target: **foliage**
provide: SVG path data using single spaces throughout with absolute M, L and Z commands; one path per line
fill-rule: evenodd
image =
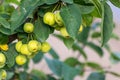
M 120 57 L 119 53 L 112 51 L 108 43 L 107 43 L 111 37 L 112 38 L 118 40 L 119 40 L 119 37 L 113 32 L 114 26 L 113 17 L 113 13 L 110 6 L 109 6 L 108 2 L 110 2 L 117 7 L 120 8 L 120 2 L 117 0 L 63 0 L 0 0 L 0 53 L 4 54 L 6 58 L 6 61 L 3 65 L 1 57 L 0 64 L 0 80 L 2 80 L 3 79 L 2 74 L 2 70 L 6 70 L 7 72 L 7 80 L 18 80 L 16 79 L 23 80 L 74 80 L 75 76 L 79 75 L 80 76 L 84 75 L 84 72 L 87 72 L 86 67 L 88 67 L 92 70 L 94 69 L 95 72 L 93 72 L 88 76 L 87 80 L 105 80 L 105 77 L 107 73 L 120 77 L 120 74 L 106 70 L 100 64 L 87 60 L 89 56 L 87 54 L 88 52 L 83 48 L 88 47 L 94 50 L 98 56 L 103 57 L 104 55 L 104 49 L 106 49 L 110 54 L 110 61 L 113 63 L 117 63 L 120 61 Z M 46 41 L 51 35 L 61 40 L 65 45 L 68 49 L 79 52 L 77 57 L 69 57 L 64 61 L 60 61 L 60 57 L 57 52 L 52 48 L 50 46 Z M 47 65 L 52 72 L 52 74 L 46 74 L 42 70 L 38 70 L 34 69 L 29 72 L 28 73 L 29 68 L 29 64 L 31 60 L 36 64 L 42 61 L 44 58 L 47 64 Z M 24 29 L 25 25 L 23 25 L 29 22 L 33 25 L 30 32 L 29 33 L 29 29 L 30 25 L 27 26 L 29 27 Z M 97 18 L 101 19 L 101 23 L 93 23 L 93 22 L 95 18 Z M 50 59 L 43 54 L 47 53 L 51 55 L 53 59 Z M 19 55 L 23 55 L 22 59 L 17 59 L 15 58 Z M 81 56 L 80 57 L 81 54 L 85 61 L 80 61 L 79 59 Z M 29 45 L 29 46 L 22 48 L 20 46 L 24 44 Z M 48 12 L 52 15 L 48 15 L 47 19 L 44 15 Z M 96 40 L 98 44 L 97 44 L 91 40 Z M 61 31 L 61 28 L 65 28 L 65 30 Z M 60 32 L 62 32 L 60 34 L 55 32 L 55 31 Z M 80 29 L 82 25 L 83 29 L 81 31 Z M 18 43 L 20 41 L 23 43 Z M 55 25 L 50 25 L 50 24 L 54 24 Z M 24 62 L 22 63 L 19 62 Z

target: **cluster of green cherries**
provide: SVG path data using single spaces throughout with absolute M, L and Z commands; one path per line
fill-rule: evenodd
M 52 12 L 46 12 L 43 18 L 44 23 L 52 27 L 53 27 L 58 31 L 60 31 L 60 34 L 64 37 L 69 37 L 69 35 L 63 22 L 62 18 L 60 14 L 60 11 L 55 11 L 54 13 Z M 81 26 L 80 24 L 79 32 L 82 32 L 83 28 L 82 24 Z
M 30 40 L 26 43 L 21 42 L 23 41 L 18 41 L 15 46 L 16 51 L 20 54 L 16 56 L 16 63 L 21 66 L 22 65 L 23 65 L 27 62 L 28 58 L 32 58 L 33 57 L 40 51 L 44 53 L 47 53 L 51 48 L 50 44 L 47 42 L 40 42 L 36 40 Z M 33 32 L 34 30 L 34 25 L 33 24 L 28 22 L 29 23 L 25 23 L 23 28 L 24 32 L 28 33 L 28 34 Z
M 40 42 L 36 40 L 29 40 L 29 42 L 25 43 L 24 43 L 21 41 L 16 42 L 15 48 L 18 53 L 20 53 L 16 56 L 15 61 L 16 59 L 16 64 L 20 65 L 20 66 L 25 64 L 27 62 L 28 58 L 32 58 L 33 57 L 40 51 L 44 53 L 47 53 L 51 48 L 50 44 L 47 42 Z M 56 30 L 60 31 L 61 35 L 64 37 L 69 37 L 69 35 L 67 31 L 65 26 L 64 25 L 62 18 L 60 14 L 60 11 L 55 11 L 54 13 L 52 12 L 46 12 L 44 16 L 43 17 L 43 22 L 48 25 L 55 28 Z M 23 27 L 24 32 L 28 33 L 28 34 L 33 32 L 34 30 L 34 25 L 32 23 L 28 22 L 29 23 L 25 23 Z M 6 58 L 4 54 L 2 53 L 0 53 L 0 68 L 3 68 L 4 67 L 6 62 Z M 2 69 L 2 79 L 5 79 L 7 75 L 7 72 L 6 71 Z M 79 31 L 80 33 L 83 29 L 83 27 L 81 24 L 80 27 Z

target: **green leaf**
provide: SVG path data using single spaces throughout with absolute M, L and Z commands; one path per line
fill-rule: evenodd
M 55 59 L 59 59 L 59 56 L 58 55 L 52 47 L 49 52 L 51 56 Z
M 80 34 L 79 33 L 77 37 L 78 41 L 85 44 L 87 41 L 89 35 L 90 27 L 85 27 L 81 33 Z
M 7 22 L 4 18 L 0 17 L 0 25 L 1 25 L 5 28 L 10 29 L 10 23 L 9 25 L 8 20 Z
M 4 52 L 6 56 L 7 60 L 6 59 L 7 62 L 6 63 L 9 68 L 13 67 L 15 63 L 15 59 L 18 54 L 16 51 L 15 46 L 15 44 L 11 44 L 10 43 L 9 48 L 7 52 Z
M 42 2 L 46 4 L 53 4 L 59 1 L 60 0 L 42 0 L 39 2 Z M 38 1 L 39 1 L 39 0 L 38 0 Z
M 17 9 L 12 13 L 11 20 L 11 30 L 13 31 L 17 29 L 17 28 L 23 24 L 26 18 L 30 13 L 30 10 L 28 13 L 24 7 L 18 7 L 18 9 Z
M 55 78 L 50 75 L 46 76 L 48 77 L 48 80 L 57 80 Z
M 95 7 L 94 6 L 84 5 L 79 5 L 80 11 L 81 9 L 81 14 L 87 14 L 91 13 L 94 9 Z
M 28 59 L 26 63 L 21 67 L 23 67 L 25 71 L 29 69 L 29 67 L 30 59 Z
M 74 43 L 74 39 L 72 38 L 66 38 L 62 36 L 57 34 L 53 34 L 53 35 L 63 41 L 65 45 L 68 49 L 72 48 L 72 47 Z
M 49 67 L 53 72 L 53 73 L 57 75 L 61 78 L 64 78 L 64 80 L 73 80 L 73 79 L 79 72 L 78 73 L 77 69 L 71 67 L 63 63 L 62 62 L 55 59 L 53 60 L 46 58 L 46 61 Z M 72 73 L 71 74 L 71 72 L 72 72 Z
M 28 34 L 26 33 L 18 33 L 17 37 L 18 35 L 18 39 L 23 40 L 21 39 L 26 39 L 28 36 Z
M 94 11 L 89 14 L 94 17 L 101 18 L 102 17 L 99 13 L 96 7 L 94 8 L 96 9 L 92 10 Z
M 86 59 L 87 59 L 87 56 L 83 49 L 76 43 L 77 44 L 73 44 L 72 49 L 74 50 L 78 50 L 82 56 Z
M 30 76 L 31 80 L 41 80 L 39 78 L 33 75 Z
M 7 72 L 7 78 L 5 79 L 9 80 L 14 76 L 14 72 Z
M 73 0 L 60 0 L 66 3 L 73 4 Z
M 0 44 L 6 44 L 8 41 L 8 36 L 4 35 L 5 34 L 0 33 Z
M 110 61 L 114 64 L 116 64 L 120 62 L 120 53 L 118 52 L 113 52 L 115 53 L 111 53 L 110 57 Z
M 99 32 L 93 32 L 91 36 L 93 38 L 99 38 L 101 35 L 101 33 Z
M 120 1 L 118 0 L 109 0 L 113 5 L 120 8 Z
M 2 13 L 1 15 L 0 13 L 0 16 L 4 18 L 5 19 L 9 19 L 10 17 L 10 15 L 6 13 Z
M 86 3 L 82 0 L 74 0 L 74 3 L 79 4 L 83 4 Z
M 74 0 L 74 3 L 82 5 L 92 5 L 90 1 L 86 0 Z
M 45 73 L 41 71 L 37 70 L 35 70 L 35 69 L 31 71 L 31 74 L 37 77 L 41 80 L 47 80 L 47 77 Z
M 55 29 L 53 27 L 49 27 L 50 29 L 50 34 L 54 33 Z
M 91 25 L 93 21 L 93 16 L 89 14 L 85 14 L 81 17 L 83 17 L 83 22 L 84 22 L 86 26 L 91 26 Z
M 102 9 L 100 0 L 90 0 L 95 6 L 97 10 L 97 11 L 101 17 L 102 15 Z
M 19 75 L 19 79 L 22 80 L 28 80 L 27 77 L 28 76 L 27 72 L 20 72 Z
M 118 40 L 120 39 L 118 35 L 114 33 L 112 33 L 111 38 Z
M 91 5 L 91 1 L 89 0 L 90 1 L 86 0 L 83 0 L 85 3 Z
M 43 53 L 39 52 L 32 58 L 34 59 L 32 59 L 35 64 L 40 62 L 41 61 L 43 57 Z
M 6 28 L 2 26 L 0 26 L 0 32 L 6 35 L 10 35 L 11 34 L 11 30 Z
M 20 25 L 22 25 L 28 16 L 29 14 L 30 16 L 31 12 L 33 12 L 34 9 L 38 6 L 43 5 L 42 1 L 40 0 L 33 0 L 35 1 L 31 0 L 26 0 L 28 1 L 24 0 L 23 0 L 20 6 L 12 13 L 11 20 L 11 30 L 13 31 L 17 29 Z M 31 4 L 31 5 L 30 6 L 30 4 Z
M 63 20 L 65 26 L 67 30 L 67 31 L 72 38 L 76 38 L 76 37 L 78 33 L 79 28 L 81 24 L 81 13 L 79 7 L 75 4 L 71 4 L 73 5 L 68 5 L 61 8 L 60 13 Z
M 93 62 L 86 62 L 85 64 L 90 67 L 94 69 L 98 69 L 99 70 L 103 68 L 98 64 Z
M 17 0 L 6 0 L 6 2 L 11 3 L 17 4 L 17 5 L 21 3 Z
M 62 76 L 62 62 L 59 61 L 55 59 L 53 60 L 46 58 L 45 59 L 49 68 L 51 69 L 53 73 L 60 77 Z
M 67 48 L 69 49 L 73 46 L 74 42 L 74 39 L 70 38 L 64 38 L 63 41 Z
M 74 78 L 77 74 L 78 76 L 79 71 L 76 69 L 69 66 L 65 64 L 63 64 L 62 71 L 63 76 L 64 80 L 74 80 Z
M 105 75 L 101 73 L 95 72 L 91 73 L 88 77 L 87 80 L 105 80 Z
M 102 17 L 102 29 L 101 27 L 102 31 L 101 34 L 102 42 L 102 46 L 106 44 L 110 38 L 112 33 L 113 27 L 113 16 L 112 11 L 110 7 L 106 2 L 104 5 L 102 5 L 103 12 Z M 108 25 L 108 23 L 109 23 L 109 24 Z
M 75 58 L 71 57 L 70 57 L 68 58 L 63 62 L 66 64 L 72 67 L 74 67 L 79 64 L 81 63 Z
M 35 22 L 35 26 L 34 33 L 38 41 L 43 41 L 41 42 L 47 41 L 45 40 L 49 37 L 50 31 L 50 29 L 48 25 L 44 24 L 42 20 L 38 20 Z
M 65 39 L 64 38 L 64 37 L 58 34 L 54 34 L 52 35 L 61 40 Z
M 102 48 L 91 42 L 88 42 L 87 45 L 98 53 L 99 56 L 103 56 L 104 53 L 103 52 Z
M 76 68 L 79 72 L 79 75 L 82 76 L 84 75 L 85 71 L 84 72 L 85 68 L 85 64 L 79 64 L 81 65 L 77 65 Z
M 110 53 L 111 53 L 111 49 L 109 44 L 107 44 L 103 47 Z
M 9 4 L 10 5 L 5 6 L 5 10 L 7 14 L 11 15 L 11 14 L 15 9 L 15 7 L 14 6 Z M 10 19 L 10 18 L 9 17 L 9 19 Z

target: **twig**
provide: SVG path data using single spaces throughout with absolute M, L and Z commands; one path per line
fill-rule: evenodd
M 78 59 L 82 56 L 80 55 L 82 54 L 78 53 L 77 58 Z M 82 46 L 82 49 L 86 48 L 85 47 L 84 43 Z
M 85 69 L 82 71 L 88 72 L 97 71 L 95 69 L 91 68 L 89 69 Z M 108 69 L 111 69 L 111 66 L 105 66 L 107 67 L 102 67 L 102 68 L 105 72 L 106 70 L 109 71 Z

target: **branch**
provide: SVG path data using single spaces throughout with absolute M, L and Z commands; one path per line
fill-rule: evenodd
M 8 43 L 12 43 L 11 42 L 17 39 L 17 34 L 14 34 L 9 36 L 9 40 Z

